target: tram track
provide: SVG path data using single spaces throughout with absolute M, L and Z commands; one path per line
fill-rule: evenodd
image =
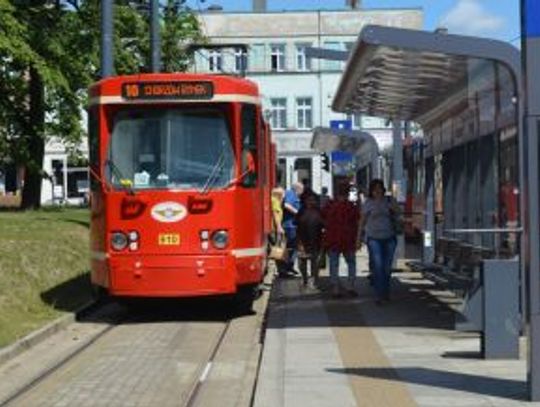
M 105 336 L 118 326 L 126 316 L 121 314 L 120 318 L 114 321 L 111 321 L 111 325 L 106 326 L 96 334 L 91 337 L 81 345 L 77 347 L 52 365 L 48 367 L 5 398 L 0 400 L 0 407 L 8 407 L 12 405 L 19 399 L 36 387 L 82 353 L 93 346 L 97 341 Z M 106 308 L 108 304 L 95 303 L 90 305 L 85 309 L 81 311 L 81 313 L 78 317 L 90 318 L 95 314 L 97 315 Z
M 195 379 L 193 384 L 185 400 L 181 405 L 184 407 L 193 407 L 197 406 L 198 395 L 199 395 L 202 388 L 207 384 L 207 380 L 210 373 L 216 357 L 231 325 L 232 319 L 229 319 L 225 324 L 221 332 L 217 335 L 217 339 L 211 349 L 211 351 L 206 361 L 202 362 L 198 370 L 198 374 Z
M 0 406 L 39 405 L 47 406 L 112 404 L 117 405 L 119 397 L 128 404 L 180 406 L 188 407 L 222 405 L 249 406 L 256 380 L 260 355 L 262 321 L 266 306 L 267 292 L 254 305 L 254 315 L 237 315 L 218 301 L 171 302 L 154 307 L 146 302 L 135 310 L 113 304 L 112 313 L 98 309 L 99 316 L 88 314 L 65 334 L 37 350 L 41 354 L 58 345 L 54 355 L 47 356 L 46 361 L 32 356 L 33 349 L 22 359 L 14 362 L 11 367 L 0 368 L 0 378 L 11 369 L 33 369 L 33 373 L 11 375 L 11 388 L 8 382 L 0 396 Z M 106 322 L 108 326 L 93 325 Z

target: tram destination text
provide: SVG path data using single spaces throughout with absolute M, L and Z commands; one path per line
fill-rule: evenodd
M 213 98 L 214 88 L 212 82 L 192 81 L 188 82 L 184 81 L 180 82 L 148 82 L 126 83 L 122 84 L 122 97 L 129 100 L 138 99 L 199 99 L 205 100 Z

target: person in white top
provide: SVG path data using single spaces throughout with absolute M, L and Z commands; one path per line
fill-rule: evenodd
M 391 268 L 397 243 L 396 234 L 395 222 L 399 215 L 400 209 L 397 203 L 393 198 L 385 196 L 386 189 L 382 180 L 378 179 L 370 181 L 368 197 L 362 207 L 362 214 L 360 226 L 360 236 L 365 231 L 366 240 L 370 259 L 370 265 L 377 304 L 381 304 L 390 300 L 390 286 Z

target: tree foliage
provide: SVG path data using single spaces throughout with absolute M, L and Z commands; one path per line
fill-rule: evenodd
M 164 22 L 162 30 L 162 68 L 164 72 L 181 72 L 187 70 L 192 61 L 193 55 L 187 51 L 190 44 L 195 43 L 204 43 L 205 39 L 201 32 L 199 21 L 193 13 L 189 12 L 185 9 L 178 7 L 177 1 L 169 0 L 165 9 L 163 19 Z
M 101 0 L 0 0 L 0 162 L 9 160 L 25 167 L 25 189 L 27 193 L 23 193 L 23 207 L 30 208 L 39 206 L 43 159 L 45 142 L 51 135 L 60 138 L 67 146 L 75 149 L 80 143 L 85 131 L 85 125 L 80 118 L 87 98 L 86 88 L 99 77 L 100 12 Z M 114 10 L 114 22 L 115 26 L 114 45 L 115 57 L 114 66 L 117 74 L 130 74 L 148 71 L 150 59 L 148 6 L 146 1 L 116 0 Z M 198 20 L 182 6 L 182 2 L 167 0 L 162 12 L 162 50 L 164 71 L 170 72 L 187 70 L 190 59 L 185 46 L 191 42 L 202 41 Z

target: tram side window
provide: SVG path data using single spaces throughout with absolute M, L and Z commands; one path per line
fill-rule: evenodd
M 245 174 L 242 180 L 242 186 L 249 188 L 253 188 L 257 185 L 258 174 L 257 157 L 258 159 L 257 142 L 257 117 L 256 106 L 247 104 L 243 106 L 241 115 L 242 129 L 242 155 L 241 153 L 242 174 Z
M 88 127 L 89 135 L 88 133 L 89 151 L 90 162 L 89 164 L 92 171 L 90 174 L 90 186 L 92 190 L 97 190 L 99 185 L 99 181 L 94 174 L 99 172 L 99 117 L 98 119 L 99 112 L 97 107 L 92 107 L 89 112 L 89 118 Z
M 260 177 L 262 185 L 266 186 L 268 177 L 266 164 L 267 156 L 266 158 L 267 153 L 266 148 L 266 140 L 267 136 L 266 131 L 264 124 L 264 118 L 259 114 L 259 122 L 260 124 L 259 128 L 260 150 L 261 163 L 260 168 Z

